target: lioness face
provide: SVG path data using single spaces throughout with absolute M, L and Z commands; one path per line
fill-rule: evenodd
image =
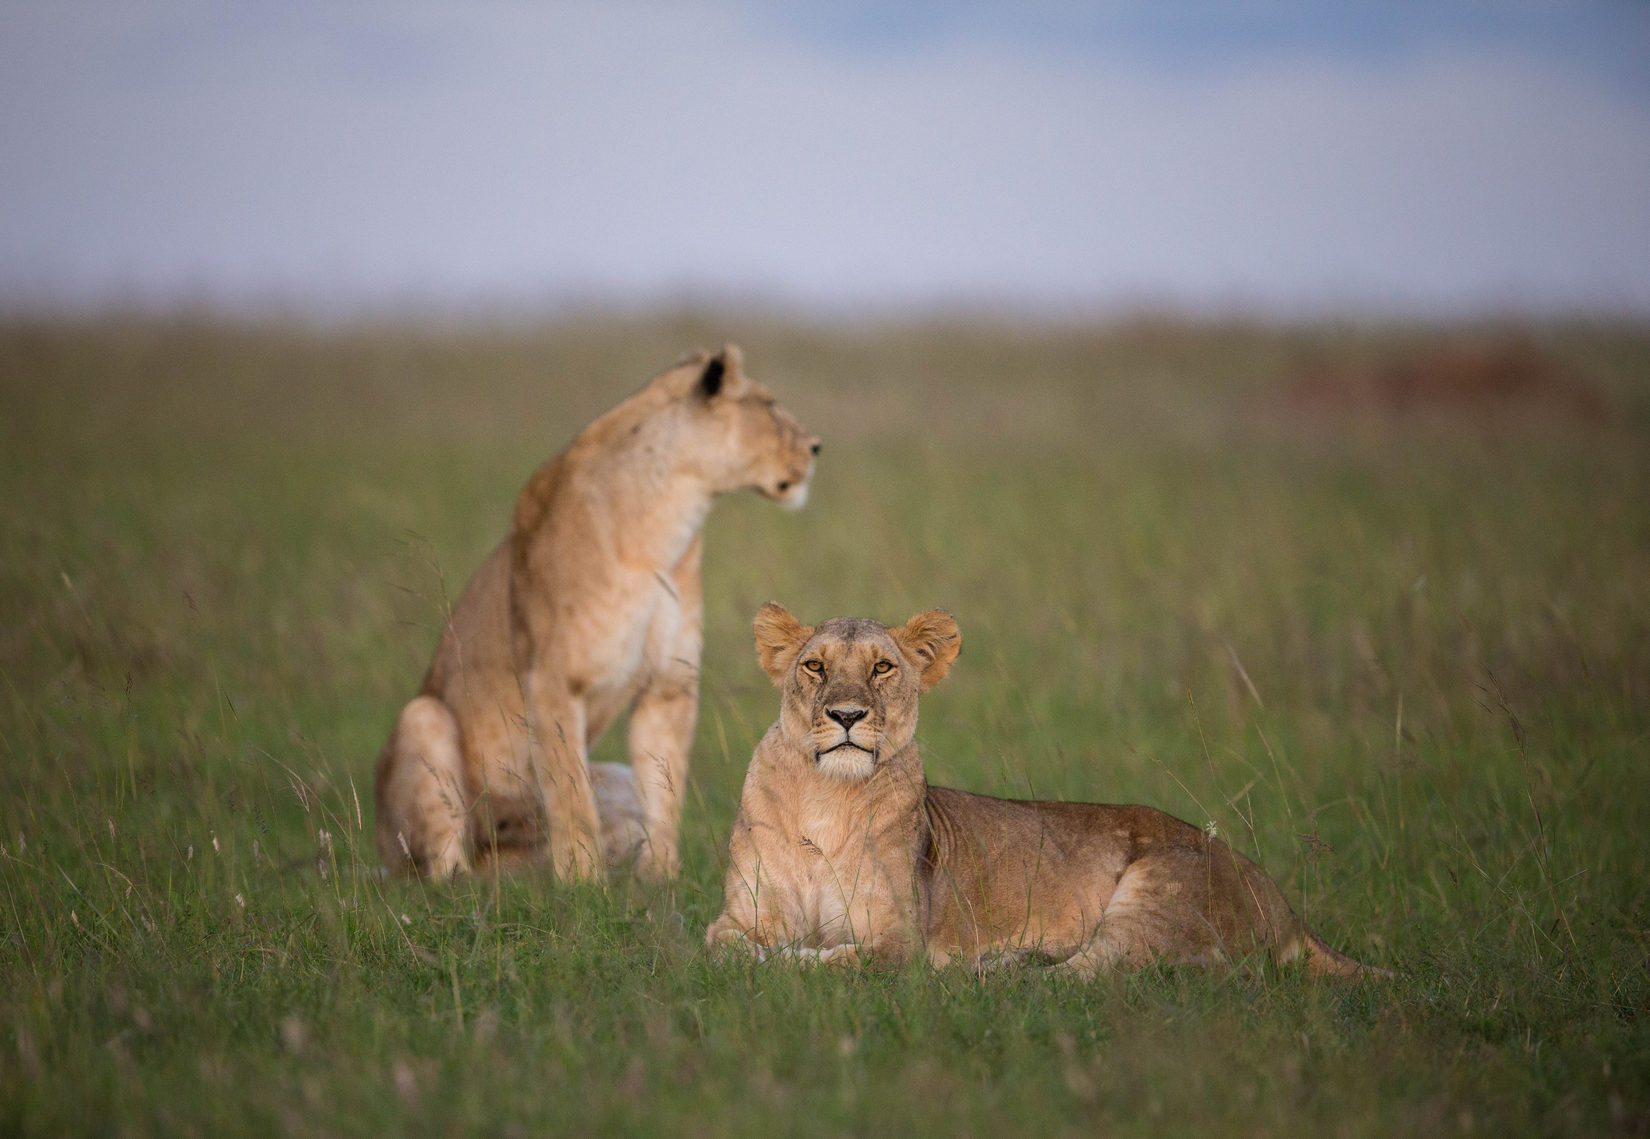
M 816 627 L 804 626 L 780 605 L 769 603 L 756 615 L 755 630 L 759 660 L 782 694 L 780 728 L 785 738 L 812 759 L 822 773 L 849 781 L 871 777 L 879 764 L 911 743 L 917 726 L 918 697 L 947 673 L 960 648 L 960 633 L 953 618 L 941 609 L 928 612 L 895 629 L 869 619 L 835 618 Z
M 748 460 L 740 482 L 787 509 L 800 509 L 806 502 L 815 459 L 820 449 L 820 441 L 796 420 L 763 385 L 751 382 L 746 392 L 737 399 L 736 416 L 737 450 Z
M 766 387 L 744 375 L 738 346 L 729 345 L 708 360 L 697 384 L 702 459 L 718 489 L 727 490 L 749 487 L 790 510 L 804 506 L 820 441 L 780 404 Z

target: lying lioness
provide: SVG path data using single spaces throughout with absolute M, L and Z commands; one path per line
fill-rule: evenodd
M 549 859 L 559 877 L 590 877 L 615 860 L 635 857 L 643 874 L 668 877 L 677 871 L 679 822 L 696 716 L 702 636 L 701 527 L 718 494 L 747 487 L 791 509 L 804 503 L 820 442 L 743 371 L 740 350 L 729 344 L 720 353 L 689 356 L 587 427 L 566 449 L 537 469 L 519 496 L 510 533 L 475 573 L 454 608 L 417 696 L 405 706 L 378 759 L 376 772 L 377 846 L 389 868 L 445 878 L 487 860 L 515 863 Z M 587 764 L 588 749 L 627 708 L 629 766 Z
M 924 952 L 936 965 L 958 958 L 978 966 L 1021 958 L 1047 960 L 1084 976 L 1113 965 L 1229 960 L 1265 949 L 1282 962 L 1304 956 L 1308 972 L 1350 975 L 1375 972 L 1333 949 L 1304 926 L 1264 871 L 1225 843 L 1152 807 L 1000 799 L 927 785 L 914 737 L 919 696 L 946 675 L 960 648 L 960 633 L 951 615 L 936 609 L 893 629 L 872 620 L 838 618 L 810 628 L 771 602 L 756 615 L 755 640 L 761 665 L 782 692 L 780 715 L 754 751 L 731 838 L 723 914 L 709 927 L 706 944 L 828 960 L 857 960 L 864 949 L 895 962 Z

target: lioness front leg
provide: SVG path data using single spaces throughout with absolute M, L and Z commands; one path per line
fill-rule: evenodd
M 710 925 L 706 934 L 706 947 L 715 956 L 737 955 L 750 957 L 760 963 L 781 952 L 790 935 L 788 931 L 776 938 L 774 928 L 767 924 L 752 924 L 758 920 L 749 911 L 738 915 L 731 907 Z
M 698 695 L 696 679 L 690 674 L 657 684 L 641 693 L 632 709 L 628 730 L 628 748 L 645 817 L 648 842 L 638 862 L 638 871 L 647 877 L 674 878 L 679 870 L 680 823 L 690 751 L 696 722 Z
M 800 940 L 800 936 L 787 919 L 786 906 L 775 905 L 776 895 L 774 883 L 760 875 L 761 858 L 742 814 L 735 819 L 730 840 L 730 865 L 724 881 L 724 910 L 706 931 L 706 945 L 711 952 L 744 951 L 762 960 L 773 946 Z
M 552 863 L 557 877 L 567 880 L 596 877 L 604 869 L 598 815 L 585 752 L 585 714 L 582 701 L 570 696 L 562 682 L 535 669 L 527 678 L 529 755 L 545 812 Z

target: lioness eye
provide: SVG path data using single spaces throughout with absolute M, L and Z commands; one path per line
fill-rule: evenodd
M 824 669 L 822 663 L 817 660 L 810 660 L 803 663 L 803 668 L 812 673 L 819 675 L 823 675 Z
M 876 662 L 873 671 L 875 675 L 885 675 L 893 671 L 894 667 L 892 663 L 886 660 Z

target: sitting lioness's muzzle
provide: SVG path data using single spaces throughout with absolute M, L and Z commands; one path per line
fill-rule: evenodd
M 1035 957 L 1084 975 L 1115 965 L 1217 961 L 1266 951 L 1281 961 L 1304 957 L 1308 972 L 1347 975 L 1381 973 L 1340 954 L 1306 928 L 1269 877 L 1252 861 L 1202 830 L 1150 807 L 1007 800 L 927 785 L 915 739 L 919 696 L 946 676 L 961 647 L 960 633 L 951 615 L 935 609 L 894 628 L 869 619 L 838 618 L 810 628 L 771 602 L 756 615 L 755 636 L 760 663 L 781 692 L 781 711 L 752 756 L 732 834 L 723 913 L 707 930 L 707 944 L 826 960 L 857 959 L 865 950 L 896 961 L 924 953 L 934 963 Z

